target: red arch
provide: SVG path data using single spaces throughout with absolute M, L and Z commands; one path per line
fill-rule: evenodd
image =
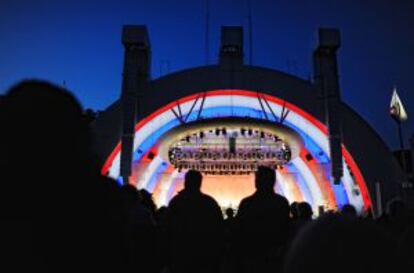
M 135 127 L 135 131 L 137 131 L 143 127 L 146 123 L 163 113 L 170 110 L 177 105 L 177 102 L 181 104 L 203 96 L 209 97 L 218 96 L 236 96 L 234 95 L 257 98 L 257 92 L 236 89 L 232 90 L 224 89 L 222 90 L 214 90 L 195 94 L 181 98 L 177 101 L 171 102 L 155 111 L 146 117 L 139 121 Z M 356 163 L 343 144 L 342 148 L 345 160 L 355 177 L 355 179 L 361 191 L 365 210 L 370 210 L 372 202 L 364 179 Z M 326 135 L 328 134 L 327 128 L 317 119 L 302 109 L 293 104 L 279 98 L 266 94 L 260 93 L 260 95 L 268 101 L 273 102 L 279 105 L 285 105 L 286 108 L 298 114 L 310 122 Z M 121 143 L 118 143 L 106 161 L 101 171 L 102 175 L 107 175 L 114 159 L 121 149 Z

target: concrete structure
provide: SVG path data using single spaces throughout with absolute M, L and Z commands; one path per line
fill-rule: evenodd
M 124 28 L 125 61 L 122 97 L 100 114 L 94 126 L 97 138 L 96 150 L 102 166 L 102 173 L 124 182 L 128 177 L 129 182 L 153 192 L 158 205 L 165 205 L 182 185 L 182 174 L 167 156 L 161 154 L 160 150 L 187 144 L 196 149 L 203 147 L 208 156 L 214 145 L 202 143 L 208 141 L 228 141 L 230 155 L 217 166 L 208 162 L 207 156 L 199 161 L 208 167 L 194 164 L 195 168 L 206 168 L 204 190 L 215 196 L 223 207 L 236 206 L 239 199 L 253 191 L 252 174 L 243 171 L 245 159 L 239 159 L 234 147 L 235 143 L 252 143 L 241 139 L 242 131 L 249 128 L 258 133 L 257 144 L 264 149 L 267 144 L 261 140 L 259 135 L 280 140 L 287 147 L 293 151 L 292 158 L 283 163 L 277 162 L 278 185 L 276 190 L 285 195 L 291 202 L 296 200 L 310 202 L 316 214 L 320 209 L 336 209 L 347 203 L 355 205 L 360 212 L 375 209 L 378 200 L 375 194 L 376 185 L 381 184 L 382 201 L 386 201 L 398 194 L 398 184 L 406 178 L 388 148 L 377 134 L 352 108 L 341 101 L 336 54 L 340 46 L 339 33 L 336 29 L 320 29 L 319 34 L 319 44 L 314 53 L 314 81 L 310 82 L 283 72 L 261 67 L 245 65 L 243 61 L 243 35 L 241 27 L 223 27 L 220 51 L 218 64 L 190 69 L 170 74 L 154 80 L 149 79 L 150 48 L 145 27 L 128 27 Z M 220 132 L 224 121 L 228 121 L 230 136 Z M 224 172 L 211 171 L 207 168 L 223 168 Z M 234 124 L 241 128 L 237 133 Z M 293 143 L 291 139 L 301 139 Z M 120 140 L 124 143 L 121 149 Z

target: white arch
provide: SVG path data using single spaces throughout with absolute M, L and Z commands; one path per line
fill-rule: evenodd
M 150 163 L 143 174 L 141 175 L 139 181 L 138 179 L 137 188 L 140 189 L 147 189 L 149 183 L 151 178 L 154 173 L 159 167 L 163 162 L 162 158 L 158 156 L 155 156 L 153 160 Z
M 218 107 L 231 107 L 233 106 L 249 108 L 254 110 L 263 111 L 257 97 L 238 95 L 224 94 L 220 95 L 206 96 L 203 109 L 208 109 Z M 313 123 L 291 109 L 286 119 L 288 123 L 292 124 L 311 138 L 324 152 L 329 157 L 329 142 L 327 136 L 316 126 Z M 150 136 L 168 123 L 176 119 L 175 115 L 171 111 L 167 109 L 143 125 L 135 135 L 134 144 L 134 151 Z M 305 179 L 304 180 L 311 192 L 312 198 L 315 204 L 322 205 L 326 205 L 315 178 L 308 168 L 305 163 L 297 160 L 296 166 L 301 174 Z M 359 208 L 363 208 L 363 202 L 362 198 L 354 195 L 352 189 L 356 188 L 360 189 L 350 176 L 349 172 L 344 167 L 344 176 L 343 181 L 350 203 Z M 108 174 L 115 179 L 119 176 L 120 153 L 117 153 Z M 184 103 L 180 104 L 182 115 L 184 116 L 188 114 L 194 102 L 195 98 Z M 280 118 L 280 114 L 282 111 L 282 106 L 272 101 L 268 101 L 275 115 Z M 273 114 L 265 107 L 266 114 L 271 115 Z M 143 184 L 148 183 L 148 178 Z
M 290 205 L 294 200 L 294 197 L 292 192 L 289 188 L 288 190 L 287 184 L 283 176 L 280 172 L 281 171 L 276 170 L 277 183 L 280 185 L 281 189 L 284 194 L 284 195 L 289 202 Z
M 297 168 L 299 172 L 304 178 L 305 182 L 308 186 L 309 190 L 310 190 L 313 202 L 312 207 L 315 212 L 319 211 L 318 210 L 318 206 L 322 206 L 326 207 L 327 203 L 326 205 L 327 200 L 324 199 L 322 192 L 315 177 L 309 168 L 305 163 L 299 156 L 291 161 L 293 165 Z
M 173 186 L 173 182 L 177 177 L 179 174 L 178 170 L 174 170 L 168 178 L 161 182 L 162 184 L 159 186 L 161 187 L 159 197 L 158 203 L 158 207 L 164 206 L 168 205 L 168 193 L 172 186 Z

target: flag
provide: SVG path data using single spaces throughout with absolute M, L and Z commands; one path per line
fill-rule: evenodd
M 397 93 L 397 91 L 395 87 L 393 93 L 391 100 L 390 107 L 390 114 L 393 119 L 398 122 L 402 122 L 407 120 L 408 118 L 407 113 Z

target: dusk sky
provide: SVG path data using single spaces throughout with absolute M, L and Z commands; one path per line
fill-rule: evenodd
M 31 78 L 43 79 L 61 85 L 65 82 L 68 89 L 73 91 L 85 108 L 103 110 L 118 98 L 120 94 L 123 54 L 121 42 L 121 30 L 123 24 L 144 24 L 148 27 L 152 49 L 152 79 L 169 73 L 205 64 L 205 0 L 101 1 L 71 1 L 1 0 L 0 5 L 0 93 L 5 93 L 11 86 L 24 79 Z M 342 98 L 366 120 L 383 138 L 389 146 L 396 148 L 398 144 L 396 125 L 388 115 L 389 101 L 395 84 L 410 117 L 403 127 L 407 147 L 409 137 L 414 131 L 414 75 L 413 71 L 414 57 L 414 0 L 367 1 L 353 0 L 340 1 L 324 0 L 300 0 L 280 1 L 252 0 L 253 28 L 253 64 L 287 72 L 308 80 L 311 73 L 311 56 L 316 44 L 316 34 L 318 27 L 336 27 L 341 30 L 342 46 L 338 53 Z M 247 6 L 245 0 L 210 0 L 210 64 L 216 63 L 218 58 L 219 32 L 221 25 L 245 25 L 245 56 L 248 57 L 247 28 Z

